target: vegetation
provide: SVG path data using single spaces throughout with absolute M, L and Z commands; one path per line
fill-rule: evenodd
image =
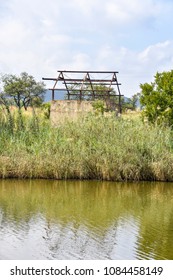
M 110 94 L 116 94 L 115 90 L 114 89 L 102 84 L 95 84 L 91 86 L 92 85 L 85 85 L 77 84 L 77 83 L 70 87 L 69 86 L 69 91 L 74 94 L 75 94 L 73 97 L 74 100 L 93 100 L 93 98 L 96 100 L 104 100 L 105 98 L 105 96 L 103 95 Z M 65 97 L 66 100 L 68 97 L 68 93 L 66 93 L 64 97 Z M 115 95 L 115 100 L 118 101 L 118 100 Z M 93 95 L 93 91 L 95 95 L 94 97 Z
M 41 108 L 44 113 L 44 117 L 47 119 L 51 118 L 50 117 L 51 106 L 51 102 L 45 102 L 47 103 L 43 103 L 41 107 Z
M 15 75 L 7 74 L 8 75 L 3 75 L 1 79 L 3 87 L 3 93 L 0 94 L 0 100 L 2 100 L 7 104 L 12 105 L 16 105 L 19 110 L 23 107 L 27 110 L 28 106 L 35 106 L 33 105 L 39 106 L 43 103 L 45 90 L 45 86 L 43 82 L 36 82 L 33 76 L 29 75 L 25 72 L 22 72 L 19 77 Z
M 165 123 L 169 125 L 173 125 L 173 70 L 169 72 L 156 73 L 154 80 L 151 84 L 147 83 L 143 84 L 140 85 L 142 92 L 141 90 L 141 95 L 140 102 L 144 109 L 142 114 L 144 118 L 147 118 L 149 122 L 156 123 L 154 122 L 161 123 Z
M 76 121 L 67 121 L 58 125 L 58 127 L 51 127 L 49 122 L 50 110 L 50 103 L 42 105 L 38 114 L 34 108 L 35 97 L 41 98 L 41 94 L 44 90 L 44 85 L 39 83 L 34 82 L 34 78 L 25 73 L 21 74 L 20 78 L 11 75 L 4 78 L 4 91 L 0 96 L 0 178 L 41 178 L 64 179 L 91 179 L 121 181 L 155 180 L 168 181 L 173 181 L 173 152 L 172 129 L 169 125 L 172 124 L 173 112 L 172 113 L 171 86 L 167 79 L 172 77 L 173 72 L 159 74 L 158 72 L 155 77 L 155 81 L 152 85 L 146 84 L 142 85 L 141 101 L 145 109 L 144 113 L 150 122 L 144 122 L 138 117 L 115 117 L 115 113 L 110 112 L 105 116 L 107 109 L 101 99 L 93 102 L 94 112 Z M 27 115 L 24 109 L 28 108 L 28 104 L 32 105 L 31 111 L 35 113 Z M 138 98 L 138 94 L 132 98 L 134 108 Z M 30 85 L 23 81 L 24 78 L 32 83 Z M 164 118 L 165 122 L 158 122 L 160 114 L 160 120 Z M 17 110 L 11 105 L 15 103 L 18 109 Z M 170 108 L 166 108 L 166 102 L 169 103 Z M 28 103 L 26 103 L 26 96 L 28 96 Z M 21 84 L 21 91 L 18 91 L 20 87 Z
M 132 111 L 136 110 L 139 102 L 140 97 L 140 93 L 136 93 L 138 94 L 134 94 L 131 98 L 127 98 L 127 99 L 126 101 L 123 97 L 122 107 L 124 111 L 127 109 L 134 110 Z
M 45 88 L 45 87 L 44 83 L 40 82 L 36 82 L 33 76 L 29 75 L 25 72 L 23 72 L 19 77 L 15 75 L 4 75 L 1 77 L 2 87 L 3 85 L 3 90 L 0 94 L 0 103 L 2 107 L 6 109 L 7 114 L 11 132 L 13 133 L 14 125 L 13 119 L 11 111 L 11 107 L 14 106 L 19 109 L 18 110 L 18 114 L 16 118 L 16 125 L 17 125 L 19 129 L 23 130 L 24 128 L 24 123 L 21 109 L 24 108 L 26 111 L 29 106 L 32 108 L 33 118 L 34 122 L 36 123 L 37 122 L 37 118 L 35 112 L 35 107 L 40 107 L 44 100 Z
M 105 111 L 106 113 L 107 109 L 105 102 L 102 100 L 97 100 L 93 101 L 92 107 L 93 105 L 93 110 L 98 114 L 102 113 L 101 114 L 103 115 Z
M 19 178 L 43 178 L 66 179 L 87 179 L 110 180 L 122 181 L 135 180 L 164 180 L 173 181 L 173 164 L 172 141 L 172 132 L 169 127 L 154 125 L 150 126 L 139 119 L 117 118 L 114 115 L 107 117 L 103 115 L 90 115 L 75 122 L 68 122 L 60 124 L 57 128 L 52 128 L 49 123 L 49 120 L 39 117 L 38 128 L 32 117 L 24 116 L 24 129 L 18 129 L 15 120 L 15 115 L 12 116 L 14 125 L 12 134 L 8 120 L 2 110 L 0 120 L 0 178 L 14 177 Z

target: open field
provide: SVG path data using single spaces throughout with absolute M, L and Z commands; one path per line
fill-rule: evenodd
M 173 181 L 173 149 L 172 132 L 170 128 L 161 126 L 151 126 L 141 121 L 139 115 L 131 117 L 128 115 L 118 118 L 114 116 L 110 117 L 90 115 L 89 116 L 74 122 L 67 122 L 55 128 L 51 127 L 48 120 L 41 118 L 36 121 L 31 117 L 25 117 L 22 130 L 16 125 L 12 134 L 7 120 L 0 119 L 0 178 L 36 178 L 69 179 L 92 179 L 122 181 L 156 180 L 167 181 Z

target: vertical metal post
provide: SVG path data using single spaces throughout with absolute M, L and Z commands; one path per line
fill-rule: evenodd
M 120 89 L 119 91 L 119 86 L 117 85 L 118 90 L 119 94 L 119 113 L 122 114 L 122 109 L 121 98 Z
M 52 101 L 56 100 L 55 99 L 55 92 L 53 88 L 52 90 Z
M 122 109 L 121 98 L 121 94 L 118 82 L 117 81 L 116 73 L 114 73 L 114 77 L 117 83 L 118 94 L 119 96 L 119 113 L 122 114 Z

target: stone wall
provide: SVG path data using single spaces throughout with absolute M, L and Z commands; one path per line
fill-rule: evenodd
M 63 122 L 68 119 L 73 120 L 77 119 L 77 118 L 86 114 L 89 112 L 93 111 L 92 101 L 88 101 L 72 100 L 55 100 L 57 101 L 52 101 L 51 106 L 50 118 L 51 120 L 52 125 L 59 125 L 57 124 Z

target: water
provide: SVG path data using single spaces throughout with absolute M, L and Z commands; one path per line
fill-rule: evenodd
M 131 260 L 136 259 L 173 259 L 173 183 L 125 183 L 85 181 L 59 181 L 37 180 L 32 181 L 2 180 L 0 182 L 0 259 L 93 259 L 127 259 Z

